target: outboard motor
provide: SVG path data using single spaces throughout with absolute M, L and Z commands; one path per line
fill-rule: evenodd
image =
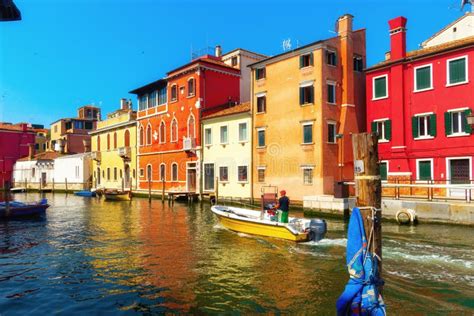
M 323 219 L 311 219 L 309 229 L 310 227 L 309 235 L 308 233 L 309 239 L 308 237 L 309 241 L 319 241 L 324 238 L 327 231 L 327 224 L 325 220 Z

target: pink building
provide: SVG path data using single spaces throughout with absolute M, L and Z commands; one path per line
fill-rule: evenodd
M 33 130 L 28 129 L 27 124 L 16 124 L 14 125 L 6 123 L 0 123 L 0 190 L 10 187 L 14 163 L 20 158 L 33 154 L 36 134 Z M 30 148 L 32 152 L 29 152 Z

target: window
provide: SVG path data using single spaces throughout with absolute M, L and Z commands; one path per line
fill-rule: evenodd
M 313 183 L 313 168 L 309 168 L 305 167 L 304 169 L 303 167 L 303 183 L 306 185 L 312 185 Z
M 165 181 L 166 177 L 166 166 L 163 162 L 160 166 L 160 179 L 161 181 Z
M 110 150 L 110 134 L 107 134 L 107 150 Z
M 189 115 L 191 116 L 188 119 L 188 137 L 193 138 L 195 137 L 195 120 L 193 115 Z
M 256 80 L 264 79 L 266 76 L 266 72 L 265 68 L 257 68 L 255 71 Z
M 118 168 L 114 167 L 114 181 L 117 181 L 117 169 Z
M 150 124 L 148 124 L 146 131 L 146 144 L 149 145 L 151 144 L 152 140 L 152 129 Z
M 314 89 L 313 85 L 310 85 L 306 86 L 300 87 L 300 105 L 308 104 L 313 103 L 314 99 Z
M 139 96 L 139 110 L 143 110 L 147 109 L 147 96 L 146 94 Z
M 74 121 L 74 128 L 77 129 L 83 129 L 84 127 L 83 121 Z
M 173 163 L 171 169 L 172 181 L 178 181 L 178 167 L 177 163 Z
M 113 141 L 114 139 L 114 149 L 118 148 L 117 147 L 117 134 L 118 133 L 114 132 Z
M 452 85 L 464 83 L 468 81 L 467 74 L 467 56 L 466 56 L 458 58 L 449 60 L 447 62 L 448 71 L 447 69 L 448 76 L 447 81 L 447 85 Z
M 228 182 L 228 167 L 226 166 L 221 166 L 219 169 L 219 180 L 222 182 Z
M 204 141 L 205 145 L 209 146 L 212 145 L 212 132 L 211 128 L 206 128 L 204 131 Z
M 36 167 L 35 169 L 33 166 L 32 171 L 32 178 L 35 178 Z
M 204 166 L 204 190 L 210 191 L 214 190 L 214 164 L 210 163 L 205 163 Z
M 436 114 L 427 114 L 425 115 L 417 115 L 412 118 L 412 130 L 414 139 L 420 138 L 435 137 L 436 135 Z
M 123 177 L 123 174 L 122 169 L 119 170 L 120 174 L 120 179 L 124 178 Z
M 380 162 L 379 166 L 380 170 L 380 174 L 382 182 L 383 181 L 387 181 L 388 171 L 388 163 L 386 162 Z
M 102 178 L 105 179 L 105 170 L 102 170 Z
M 363 58 L 359 56 L 354 56 L 353 59 L 353 70 L 358 72 L 362 72 L 364 67 L 363 60 Z
M 92 130 L 93 128 L 93 122 L 87 121 L 83 124 L 85 125 L 85 129 L 88 130 Z
M 374 77 L 373 80 L 373 99 L 379 99 L 388 97 L 388 94 L 387 75 L 382 75 L 384 76 Z
M 262 96 L 258 96 L 257 99 L 257 113 L 262 113 L 266 111 L 266 96 L 264 95 Z
M 35 150 L 39 150 L 39 143 L 36 143 L 35 146 Z
M 391 138 L 391 120 L 379 120 L 377 121 L 373 121 L 371 125 L 372 131 L 373 132 L 377 133 L 379 141 L 389 141 Z
M 256 147 L 265 147 L 265 130 L 263 129 L 257 131 L 258 142 L 258 146 Z
M 312 144 L 313 142 L 313 124 L 311 123 L 305 123 L 307 124 L 303 124 L 303 144 Z
M 417 160 L 417 180 L 432 180 L 432 161 L 431 159 L 427 160 L 423 160 L 419 159 L 421 160 Z
M 335 104 L 336 102 L 336 84 L 333 82 L 328 82 L 327 85 L 327 102 L 331 104 Z
M 265 168 L 259 167 L 257 169 L 257 180 L 260 184 L 261 183 L 265 182 Z
M 133 169 L 132 176 L 134 178 L 136 178 L 136 171 L 137 170 Z M 140 170 L 143 171 L 143 169 Z
M 328 122 L 327 126 L 328 128 L 328 137 L 327 142 L 333 144 L 337 143 L 336 142 L 336 123 L 334 122 Z
M 58 126 L 56 124 L 54 127 L 54 131 L 56 134 L 58 130 Z
M 126 130 L 124 134 L 124 145 L 125 147 L 129 147 L 130 145 L 130 134 L 129 130 Z
M 327 50 L 326 53 L 326 61 L 328 65 L 336 66 L 337 64 L 336 60 L 337 58 L 336 52 L 334 51 Z
M 143 146 L 144 144 L 144 129 L 142 125 L 140 128 L 139 138 L 139 142 L 140 146 Z
M 468 124 L 467 120 L 467 116 L 471 115 L 471 109 L 464 109 L 462 110 L 457 110 L 449 111 L 445 113 L 445 131 L 446 135 L 457 135 L 472 134 L 472 127 Z
M 167 101 L 167 87 L 165 86 L 160 88 L 159 87 L 158 94 L 158 105 L 161 105 L 166 103 Z
M 144 177 L 144 169 L 142 168 L 139 169 L 140 177 Z
M 184 94 L 185 88 L 186 87 L 182 86 L 179 88 L 180 94 Z
M 422 91 L 427 90 L 432 88 L 432 65 L 427 65 L 425 66 L 415 67 L 414 71 L 415 73 L 415 86 L 414 90 L 417 91 Z
M 231 58 L 231 66 L 235 67 L 236 66 L 238 65 L 238 60 L 237 56 L 235 56 Z
M 165 122 L 162 121 L 160 124 L 159 133 L 159 142 L 161 143 L 165 143 L 166 141 L 166 126 Z
M 110 172 L 110 168 L 107 168 L 107 180 L 110 180 L 110 175 L 111 177 Z
M 228 130 L 227 126 L 221 126 L 220 129 L 220 143 L 223 144 L 227 144 L 228 142 Z
M 239 123 L 238 127 L 239 129 L 239 141 L 242 142 L 243 142 L 248 140 L 247 131 L 247 123 Z
M 174 102 L 172 101 L 177 101 L 177 85 L 173 85 L 171 88 L 171 101 Z
M 156 106 L 157 104 L 157 91 L 153 91 L 153 92 L 149 94 L 148 103 L 148 108 L 151 108 Z
M 195 90 L 194 79 L 192 78 L 188 80 L 188 96 L 194 96 L 195 94 Z
M 72 122 L 66 122 L 65 125 L 65 129 L 68 130 L 72 128 Z
M 247 166 L 238 166 L 238 181 L 241 182 L 246 182 L 248 181 L 247 170 Z
M 172 120 L 171 127 L 171 142 L 175 142 L 178 141 L 178 127 L 177 120 L 175 118 Z
M 311 53 L 307 53 L 309 54 L 301 55 L 300 58 L 300 69 L 305 67 L 312 66 L 313 64 L 313 54 Z

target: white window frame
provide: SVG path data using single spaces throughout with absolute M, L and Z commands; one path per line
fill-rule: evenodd
M 195 139 L 196 137 L 196 120 L 193 114 L 192 113 L 188 116 L 187 125 L 187 137 L 190 137 L 189 128 L 189 124 L 191 120 L 191 118 L 192 118 L 194 122 L 193 127 L 193 134 Z
M 446 87 L 455 86 L 468 83 L 469 81 L 469 69 L 468 65 L 469 65 L 468 55 L 465 55 L 461 56 L 453 58 L 446 60 Z M 450 62 L 453 61 L 459 60 L 460 59 L 465 59 L 466 61 L 465 63 L 466 77 L 465 81 L 451 84 L 450 82 L 449 67 Z
M 434 159 L 432 158 L 419 158 L 421 159 L 416 159 L 416 182 L 421 182 L 426 183 L 427 180 L 419 180 L 419 174 L 420 176 L 419 169 L 419 162 L 430 161 L 431 166 L 430 164 L 431 180 L 435 179 L 434 178 Z
M 336 138 L 337 132 L 337 123 L 336 121 L 328 120 L 327 122 L 327 126 L 331 125 L 334 126 L 334 142 L 330 142 L 329 139 L 329 134 L 328 132 L 327 143 L 330 144 L 337 144 L 337 136 Z
M 385 124 L 382 124 L 382 135 L 383 137 L 378 140 L 378 143 L 385 143 L 390 141 L 385 138 Z M 378 122 L 376 123 L 388 121 L 390 119 L 388 118 L 384 118 L 382 119 L 378 119 L 372 121 L 374 122 Z
M 246 164 L 240 164 L 242 165 L 237 165 L 236 169 L 237 173 L 237 182 L 241 184 L 245 184 L 249 182 L 249 166 Z M 247 180 L 243 181 L 240 181 L 239 178 L 239 167 L 246 167 L 247 175 Z
M 148 146 L 152 144 L 153 142 L 152 137 L 153 139 L 153 131 L 152 126 L 150 122 L 148 122 L 147 127 L 145 130 L 145 135 L 146 145 Z M 148 142 L 148 128 L 150 128 L 150 137 L 149 141 L 151 142 Z
M 430 64 L 426 64 L 415 67 L 414 68 L 413 72 L 414 80 L 414 85 L 413 92 L 421 92 L 431 90 L 433 89 L 433 66 L 431 62 Z M 430 67 L 430 87 L 422 89 L 417 90 L 417 69 L 423 68 L 427 68 L 425 67 Z
M 218 173 L 219 178 L 219 182 L 222 183 L 228 183 L 229 181 L 230 176 L 229 173 L 229 167 L 226 165 L 220 165 L 219 164 L 218 169 L 219 175 Z M 222 180 L 221 177 L 221 168 L 227 168 L 227 180 Z
M 160 122 L 158 131 L 159 137 L 158 142 L 159 140 L 159 144 L 163 144 L 166 143 L 166 123 L 162 119 Z M 164 126 L 163 130 L 164 134 L 163 136 L 162 134 L 162 123 Z M 162 140 L 163 137 L 163 142 Z
M 208 192 L 212 192 L 216 189 L 215 186 L 216 167 L 216 165 L 215 163 L 211 161 L 206 161 L 208 162 L 204 162 L 202 168 L 202 179 L 203 191 Z M 212 178 L 212 189 L 206 189 L 206 181 L 207 177 L 206 172 L 206 165 L 212 165 L 213 173 L 214 174 Z
M 386 99 L 389 97 L 388 80 L 388 74 L 384 74 L 384 75 L 377 76 L 372 78 L 372 101 Z M 375 80 L 380 78 L 384 77 L 385 77 L 386 81 L 386 96 L 376 98 L 375 95 Z
M 225 145 L 229 144 L 229 126 L 227 125 L 220 125 L 219 128 L 219 142 L 221 145 Z M 227 134 L 227 138 L 225 142 L 222 142 L 222 128 L 225 127 L 226 129 Z
M 314 166 L 308 165 L 304 165 L 300 167 L 303 172 L 303 185 L 307 186 L 311 186 L 314 185 Z M 307 170 L 311 170 L 312 174 L 311 181 L 311 183 L 305 183 L 305 171 Z
M 204 145 L 207 146 L 212 146 L 212 129 L 211 127 L 207 127 L 205 128 L 204 129 Z M 209 138 L 206 137 L 207 135 L 206 131 L 210 130 L 208 131 L 210 131 L 209 136 Z
M 256 99 L 256 104 L 255 113 L 257 114 L 261 114 L 266 113 L 267 106 L 266 93 L 267 92 L 260 92 L 262 93 L 258 93 L 255 95 Z M 266 98 L 265 99 L 265 109 L 266 110 L 258 112 L 258 99 L 262 97 Z
M 327 66 L 336 67 L 337 67 L 338 64 L 337 59 L 338 57 L 337 50 L 333 49 L 326 49 L 326 53 L 324 57 L 325 57 L 325 63 Z M 333 53 L 335 56 L 335 64 L 333 65 L 334 64 L 329 64 L 327 61 L 327 56 L 329 53 Z
M 140 168 L 139 171 L 139 177 L 142 178 L 146 175 L 145 174 L 144 168 Z
M 425 124 L 425 131 L 427 132 L 426 135 L 420 136 L 420 124 L 418 120 L 418 134 L 419 136 L 414 140 L 430 139 L 434 139 L 434 137 L 430 135 L 429 134 L 429 129 L 427 128 L 427 124 Z M 433 112 L 428 112 L 424 113 L 421 113 L 413 115 L 419 119 L 421 117 L 425 117 L 425 123 L 430 121 L 430 116 L 434 114 Z
M 166 165 L 165 163 L 161 163 L 160 165 L 159 174 L 159 181 L 162 182 L 164 180 L 166 183 Z M 162 170 L 164 171 L 164 175 L 162 174 Z M 164 168 L 161 167 L 164 166 Z
M 446 181 L 450 181 L 449 182 L 452 180 L 451 178 L 450 161 L 453 160 L 469 159 L 470 175 L 470 179 L 474 179 L 474 170 L 472 162 L 473 157 L 471 156 L 461 156 L 459 157 L 446 157 Z M 452 194 L 450 189 L 447 189 L 447 195 L 449 196 L 453 195 Z
M 471 134 L 464 132 L 458 132 L 454 133 L 454 132 L 446 137 L 453 137 L 466 136 L 470 136 Z M 462 107 L 464 108 L 451 109 L 446 111 L 448 112 L 452 115 L 452 113 L 459 112 L 464 112 L 464 111 L 469 109 L 469 107 Z M 452 116 L 451 117 L 451 128 L 453 125 L 453 121 Z M 460 127 L 463 122 L 461 120 L 460 125 Z
M 314 144 L 314 122 L 312 121 L 308 122 L 303 122 L 301 123 L 302 133 L 302 145 L 310 145 Z M 304 127 L 310 125 L 312 127 L 311 130 L 312 141 L 309 143 L 305 143 L 304 140 Z
M 333 105 L 337 104 L 337 91 L 336 86 L 337 88 L 337 83 L 334 81 L 328 80 L 327 82 L 326 80 L 327 86 L 332 86 L 333 90 L 334 100 L 334 102 L 330 102 L 328 99 L 328 95 L 326 99 L 327 104 L 329 104 Z
M 194 97 L 196 93 L 196 79 L 195 81 L 194 77 L 189 77 L 191 78 L 188 78 L 186 83 L 187 97 L 188 98 Z M 190 94 L 189 89 L 189 81 L 193 80 L 191 81 L 193 81 L 193 92 L 194 93 Z
M 264 127 L 260 127 L 256 129 L 257 133 L 256 134 L 256 148 L 265 148 L 267 145 L 266 146 L 267 142 L 266 128 Z M 258 132 L 260 131 L 264 131 L 265 135 L 265 145 L 261 146 L 259 144 L 259 139 Z
M 259 183 L 265 183 L 266 174 L 265 170 L 266 172 L 266 166 L 257 166 L 257 175 L 256 173 L 257 177 L 256 182 Z M 262 182 L 259 181 L 259 176 L 258 172 L 261 170 L 264 170 L 264 181 Z
M 248 125 L 250 125 L 246 122 L 240 122 L 242 123 L 238 123 L 238 133 L 239 143 L 249 142 L 248 141 Z M 246 126 L 245 131 L 246 129 L 245 138 L 244 140 L 240 139 L 240 127 L 241 125 L 245 125 Z
M 389 169 L 389 160 L 381 160 L 380 163 L 386 163 L 387 165 L 387 180 L 381 180 L 382 183 L 388 183 Z
M 170 127 L 170 142 L 178 142 L 179 136 L 179 129 L 178 120 L 174 117 L 171 122 Z M 173 133 L 173 123 L 176 123 L 176 131 L 174 136 Z M 175 139 L 174 137 L 175 136 Z
M 178 86 L 177 84 L 172 84 L 170 87 L 170 103 L 175 102 L 179 101 L 178 100 L 179 91 Z M 173 87 L 176 87 L 176 97 L 174 100 L 173 97 L 172 90 L 173 92 Z
M 177 163 L 176 162 L 172 162 L 171 164 L 170 173 L 170 178 L 172 182 L 176 182 L 179 181 L 179 167 Z M 173 167 L 176 166 L 176 178 L 174 178 L 173 171 Z

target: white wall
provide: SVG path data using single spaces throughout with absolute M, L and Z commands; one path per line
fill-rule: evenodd
M 89 154 L 78 154 L 80 155 L 75 155 L 56 158 L 54 168 L 54 176 L 55 182 L 65 182 L 66 178 L 68 183 L 84 183 L 88 181 L 91 174 L 91 159 Z
M 471 14 L 467 14 L 459 21 L 431 39 L 425 41 L 422 45 L 424 48 L 442 44 L 456 40 L 462 39 L 467 37 L 474 36 L 474 15 L 472 12 Z M 456 31 L 453 30 L 456 29 Z

